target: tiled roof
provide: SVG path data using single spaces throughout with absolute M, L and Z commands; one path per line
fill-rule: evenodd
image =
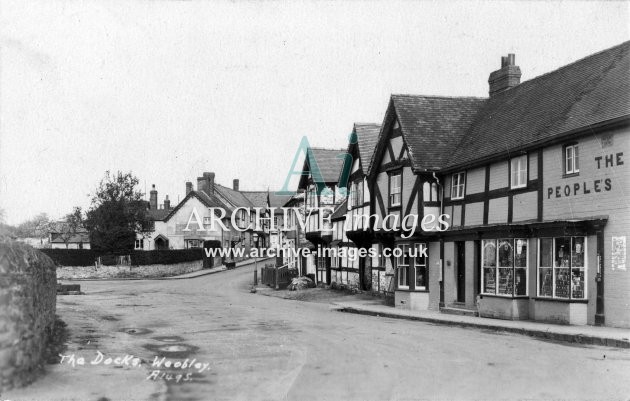
M 253 205 L 253 206 L 263 208 L 267 208 L 268 191 L 240 191 Z
M 340 156 L 346 153 L 346 149 L 334 149 L 312 148 L 308 148 L 308 160 L 311 172 L 316 165 L 318 167 L 321 177 L 321 178 L 313 174 L 313 180 L 317 182 L 322 182 L 321 180 L 326 183 L 336 183 L 338 180 L 340 172 L 342 168 L 344 159 Z
M 369 168 L 378 139 L 381 127 L 379 124 L 369 123 L 354 123 L 354 132 L 357 137 L 357 144 L 359 149 L 359 153 L 364 172 L 366 174 Z M 351 145 L 350 145 L 348 149 L 349 150 Z
M 172 209 L 150 209 L 148 210 L 147 211 L 147 215 L 150 220 L 155 221 L 159 221 L 163 220 L 168 216 Z
M 498 154 L 513 151 L 550 140 L 567 133 L 630 114 L 630 41 L 587 57 L 554 71 L 530 80 L 491 97 L 479 111 L 475 121 L 457 146 L 452 148 L 453 153 L 448 162 L 449 166 L 461 165 Z
M 233 210 L 218 198 L 218 197 L 210 195 L 203 191 L 193 191 L 195 190 L 189 192 L 183 200 L 174 208 L 170 209 L 169 214 L 162 220 L 167 220 L 171 218 L 190 198 L 195 197 L 207 207 L 220 208 L 225 209 L 228 214 Z
M 347 212 L 347 199 L 348 201 L 347 197 L 336 209 L 331 216 L 331 221 L 333 220 L 337 220 L 341 218 L 344 218 Z
M 215 191 L 232 205 L 235 207 L 254 207 L 255 205 L 251 202 L 249 198 L 245 196 L 242 192 L 233 190 L 233 189 L 223 186 L 219 184 L 214 184 Z
M 468 97 L 443 97 L 412 95 L 391 95 L 390 108 L 395 112 L 401 127 L 401 131 L 409 150 L 412 165 L 415 170 L 436 170 L 445 166 L 456 145 L 464 136 L 479 111 L 487 99 Z
M 270 191 L 269 194 L 269 204 L 271 207 L 275 207 L 277 208 L 282 207 L 293 197 L 290 195 L 277 195 L 274 191 Z

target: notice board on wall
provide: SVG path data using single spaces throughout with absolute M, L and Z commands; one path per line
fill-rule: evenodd
M 614 237 L 613 235 L 612 240 L 612 249 L 611 262 L 613 270 L 626 270 L 626 236 Z

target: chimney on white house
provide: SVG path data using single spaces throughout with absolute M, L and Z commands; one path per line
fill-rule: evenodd
M 154 210 L 157 209 L 158 205 L 157 196 L 158 198 L 158 193 L 156 189 L 155 188 L 155 184 L 152 184 L 152 188 L 150 192 L 150 209 Z
M 239 179 L 233 179 L 233 190 L 238 191 L 239 191 Z
M 498 70 L 491 73 L 489 77 L 489 95 L 490 97 L 516 86 L 520 84 L 521 72 L 519 67 L 515 65 L 515 55 L 511 53 L 505 57 L 501 57 L 501 69 Z
M 187 195 L 193 190 L 193 186 L 192 182 L 186 182 L 186 188 L 185 195 Z
M 168 196 L 167 194 L 164 200 L 164 209 L 169 210 L 170 210 L 170 201 Z

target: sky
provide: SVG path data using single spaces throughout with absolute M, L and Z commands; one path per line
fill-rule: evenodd
M 185 181 L 193 181 L 205 171 L 216 173 L 216 182 L 231 187 L 233 178 L 239 178 L 243 190 L 280 189 L 304 135 L 312 146 L 345 149 L 354 122 L 382 122 L 391 93 L 487 97 L 489 73 L 500 68 L 500 57 L 514 52 L 524 81 L 630 39 L 628 2 L 566 1 L 514 2 L 350 1 L 345 2 L 227 1 L 0 1 L 0 205 L 9 224 L 16 224 L 44 211 L 55 219 L 71 212 L 73 206 L 89 207 L 90 197 L 106 170 L 132 172 L 140 179 L 142 192 L 155 183 L 160 204 L 168 193 L 172 205 L 185 196 Z

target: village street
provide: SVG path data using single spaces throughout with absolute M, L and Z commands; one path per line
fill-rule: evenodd
M 85 365 L 57 364 L 47 366 L 48 373 L 29 387 L 4 394 L 9 399 L 88 399 L 97 400 L 134 399 L 203 400 L 236 399 L 344 400 L 477 399 L 625 399 L 630 392 L 630 351 L 603 347 L 556 344 L 527 337 L 336 312 L 330 310 L 328 304 L 287 300 L 250 293 L 251 266 L 186 280 L 120 281 L 81 282 L 84 296 L 59 296 L 57 313 L 69 326 L 70 336 L 67 352 L 86 359 Z M 127 353 L 143 359 L 141 366 L 107 366 L 102 362 L 91 364 L 98 351 L 112 357 L 124 357 Z M 192 369 L 150 367 L 156 356 L 194 360 Z M 153 380 L 151 372 L 157 369 L 173 373 L 171 381 Z

